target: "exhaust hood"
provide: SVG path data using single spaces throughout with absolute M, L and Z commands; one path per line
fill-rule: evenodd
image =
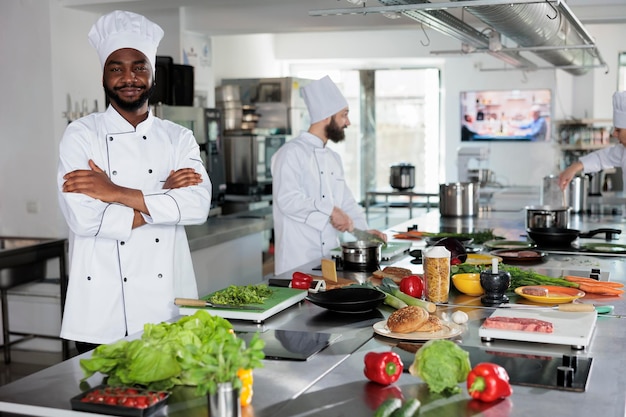
M 499 59 L 512 67 L 506 68 L 496 68 L 491 70 L 513 69 L 522 70 L 532 70 L 557 68 L 574 75 L 586 74 L 592 68 L 608 68 L 601 56 L 592 38 L 564 1 L 560 0 L 459 0 L 446 2 L 423 0 L 377 0 L 382 6 L 366 7 L 364 0 L 360 0 L 364 6 L 341 9 L 316 10 L 308 13 L 313 16 L 379 13 L 398 13 L 462 42 L 462 48 L 457 51 L 431 51 L 432 54 L 454 53 L 458 54 L 479 53 L 486 53 Z M 526 57 L 521 53 L 531 53 L 542 59 L 544 63 L 534 61 Z M 515 45 L 506 46 L 508 40 Z

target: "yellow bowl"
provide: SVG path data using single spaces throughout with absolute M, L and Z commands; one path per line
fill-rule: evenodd
M 480 283 L 480 273 L 462 273 L 460 274 L 456 274 L 452 276 L 452 280 L 454 285 L 457 290 L 467 295 L 473 296 L 477 296 L 482 295 L 484 291 Z

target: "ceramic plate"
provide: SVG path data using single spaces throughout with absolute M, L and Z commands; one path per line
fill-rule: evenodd
M 537 286 L 529 286 L 535 288 L 545 288 L 548 292 L 547 296 L 524 294 L 523 289 L 528 287 L 517 287 L 514 292 L 522 297 L 534 302 L 546 304 L 561 304 L 568 303 L 585 296 L 585 292 L 579 290 L 574 288 L 545 285 L 541 285 Z
M 446 339 L 454 337 L 462 333 L 464 328 L 451 322 L 442 322 L 443 328 L 436 332 L 423 332 L 401 333 L 391 332 L 386 325 L 386 320 L 383 320 L 374 324 L 373 326 L 374 332 L 382 336 L 396 339 L 418 341 L 423 341 L 438 339 Z
M 491 240 L 484 243 L 483 242 L 483 246 L 490 250 L 499 249 L 509 249 L 511 250 L 516 249 L 520 249 L 533 248 L 537 246 L 534 242 L 523 241 L 501 240 L 497 239 L 495 240 Z
M 468 254 L 464 263 L 474 265 L 491 265 L 493 259 L 497 259 L 501 263 L 503 259 L 500 257 L 487 254 Z
M 581 245 L 581 248 L 590 251 L 594 252 L 613 253 L 626 253 L 626 245 L 606 243 L 589 243 Z
M 536 262 L 541 261 L 546 258 L 546 253 L 541 251 L 536 250 L 522 249 L 499 249 L 501 250 L 492 251 L 491 254 L 502 258 L 504 262 L 512 262 L 519 263 Z

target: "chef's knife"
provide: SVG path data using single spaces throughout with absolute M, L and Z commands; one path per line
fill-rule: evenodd
M 219 309 L 226 309 L 249 310 L 260 311 L 264 310 L 264 307 L 253 306 L 245 305 L 239 305 L 217 304 L 205 300 L 197 299 L 179 298 L 175 298 L 175 304 L 180 306 L 193 307 L 207 307 Z
M 349 233 L 352 233 L 358 240 L 367 241 L 372 241 L 379 242 L 385 244 L 387 243 L 383 239 L 376 235 L 366 231 L 356 228 L 355 228 Z

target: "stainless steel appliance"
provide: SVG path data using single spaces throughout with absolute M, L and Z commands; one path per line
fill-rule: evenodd
M 202 158 L 212 183 L 212 210 L 212 214 L 219 214 L 219 207 L 224 201 L 226 190 L 226 180 L 223 145 L 223 136 L 222 117 L 219 109 L 185 106 L 169 106 L 160 104 L 153 107 L 156 116 L 179 124 L 192 130 L 200 148 Z
M 285 141 L 285 135 L 269 135 L 239 134 L 225 136 L 224 144 L 226 167 L 226 184 L 227 194 L 240 195 L 271 195 L 272 191 L 271 164 L 271 157 Z
M 440 184 L 439 195 L 439 202 L 440 214 L 445 217 L 447 216 L 454 217 L 474 217 L 478 215 L 479 207 L 479 183 L 464 182 L 466 183 L 456 183 Z
M 309 123 L 308 111 L 299 91 L 301 87 L 307 84 L 312 80 L 292 77 L 276 78 L 224 79 L 222 85 L 239 86 L 240 101 L 243 106 L 249 105 L 254 106 L 258 119 L 252 133 L 271 134 L 284 134 L 288 139 L 297 135 L 302 130 L 308 129 Z
M 415 184 L 415 166 L 411 164 L 407 163 L 399 163 L 391 166 L 390 171 L 390 186 L 395 189 L 400 190 L 408 190 L 414 188 Z

